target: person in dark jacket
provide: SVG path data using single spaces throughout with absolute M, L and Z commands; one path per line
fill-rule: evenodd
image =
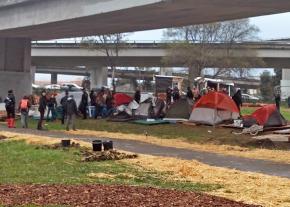
M 234 94 L 232 98 L 235 103 L 237 106 L 239 110 L 240 111 L 242 104 L 242 94 L 240 89 L 238 89 L 235 94 Z
M 172 90 L 169 86 L 166 91 L 166 105 L 168 109 L 171 104 L 172 94 Z
M 76 115 L 78 114 L 76 101 L 74 99 L 73 95 L 70 95 L 67 100 L 66 103 L 66 130 L 69 131 L 70 127 L 70 125 L 72 125 L 72 129 L 75 131 L 76 130 L 75 123 Z
M 69 97 L 69 93 L 66 89 L 65 94 L 65 96 L 61 98 L 60 105 L 61 103 L 62 111 L 62 115 L 61 122 L 63 126 L 64 124 L 64 123 L 66 115 L 66 104 L 67 100 Z
M 173 95 L 173 101 L 175 102 L 179 100 L 180 98 L 179 90 L 176 86 L 173 91 L 172 97 Z
M 187 87 L 187 94 L 186 95 L 187 99 L 192 100 L 193 100 L 194 96 L 192 91 L 190 87 Z
M 5 105 L 5 107 L 7 114 L 7 124 L 9 128 L 15 128 L 15 107 L 16 103 L 15 98 L 13 91 L 14 90 L 9 90 L 8 92 L 8 96 L 6 97 L 4 101 Z
M 83 89 L 83 92 L 80 105 L 79 106 L 79 110 L 83 115 L 83 119 L 87 119 L 87 113 L 88 99 L 88 95 L 85 89 Z
M 141 93 L 139 87 L 137 87 L 134 95 L 134 99 L 139 105 L 141 98 Z
M 40 117 L 37 128 L 39 130 L 43 130 L 43 122 L 44 116 L 46 109 L 47 105 L 46 92 L 44 91 L 42 91 L 41 97 L 39 101 L 39 107 L 38 109 L 40 113 Z
M 51 111 L 51 121 L 55 121 L 56 119 L 56 114 L 57 102 L 54 94 L 52 94 L 48 100 L 47 103 L 48 111 L 46 120 L 49 121 L 49 116 Z

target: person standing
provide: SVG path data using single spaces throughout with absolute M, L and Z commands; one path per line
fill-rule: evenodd
M 166 105 L 168 109 L 171 104 L 172 96 L 172 90 L 169 86 L 166 91 Z
M 44 116 L 46 109 L 47 105 L 46 92 L 44 91 L 42 91 L 41 97 L 39 101 L 39 107 L 38 109 L 40 113 L 40 116 L 37 128 L 39 130 L 43 130 L 43 122 Z
M 192 91 L 190 87 L 187 87 L 187 94 L 186 95 L 187 99 L 192 100 L 193 100 L 194 96 Z
M 52 94 L 48 100 L 47 103 L 48 111 L 46 120 L 49 121 L 49 116 L 51 111 L 51 121 L 55 121 L 56 119 L 56 114 L 57 102 L 54 94 Z
M 66 103 L 66 107 L 65 105 L 66 111 L 66 130 L 69 131 L 70 127 L 71 124 L 72 126 L 72 128 L 75 132 L 76 130 L 75 123 L 76 115 L 78 114 L 76 101 L 74 99 L 73 95 L 70 95 L 67 100 Z
M 141 96 L 140 88 L 138 87 L 137 86 L 134 96 L 134 100 L 139 104 L 140 104 Z
M 172 94 L 173 98 L 174 103 L 175 102 L 179 100 L 180 98 L 179 90 L 176 86 L 173 91 L 173 96 Z
M 85 89 L 83 89 L 83 92 L 80 105 L 79 106 L 79 110 L 83 115 L 83 119 L 87 119 L 87 113 L 88 99 L 88 95 Z
M 239 110 L 240 112 L 242 105 L 242 94 L 240 89 L 237 89 L 236 93 L 234 94 L 232 98 Z
M 275 88 L 274 86 L 274 95 L 276 107 L 279 112 L 280 110 L 281 96 L 281 90 L 280 86 L 276 86 Z
M 60 105 L 61 103 L 62 111 L 62 116 L 61 121 L 62 125 L 64 125 L 66 114 L 66 104 L 67 100 L 69 97 L 69 93 L 66 89 L 65 94 L 65 96 L 61 98 Z
M 290 108 L 290 96 L 288 96 L 287 100 L 288 108 Z
M 29 110 L 31 108 L 31 104 L 29 100 L 29 97 L 28 96 L 24 96 L 20 102 L 19 101 L 19 105 L 18 109 L 21 115 L 21 124 L 22 128 L 28 128 L 28 124 Z
M 16 105 L 15 97 L 13 91 L 14 90 L 9 90 L 8 92 L 8 96 L 6 97 L 4 101 L 5 105 L 5 107 L 7 114 L 7 122 L 8 128 L 15 128 L 15 103 Z

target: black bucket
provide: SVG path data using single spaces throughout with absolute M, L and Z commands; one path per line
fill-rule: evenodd
M 103 142 L 104 150 L 104 151 L 113 150 L 113 141 L 105 141 Z
M 92 140 L 93 151 L 102 151 L 102 141 L 100 140 L 94 140 L 93 142 Z
M 70 147 L 71 143 L 71 140 L 66 140 L 68 139 L 64 140 L 61 140 L 61 143 L 62 147 Z

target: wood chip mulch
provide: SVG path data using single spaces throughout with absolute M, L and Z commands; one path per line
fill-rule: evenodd
M 31 204 L 40 206 L 47 205 L 55 205 L 97 207 L 102 206 L 119 207 L 156 206 L 175 206 L 186 207 L 188 206 L 195 207 L 254 207 L 254 205 L 249 205 L 233 201 L 223 198 L 191 192 L 183 192 L 172 190 L 168 190 L 152 188 L 106 185 L 101 185 L 95 184 L 97 185 L 0 185 L 0 205 L 9 206 L 15 206 Z

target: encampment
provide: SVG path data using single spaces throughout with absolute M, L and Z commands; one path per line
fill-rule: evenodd
M 189 120 L 191 122 L 204 124 L 213 125 L 219 124 L 225 121 L 237 119 L 239 116 L 239 111 L 236 105 L 232 99 L 228 96 L 222 93 L 218 92 L 211 92 L 204 96 L 195 104 Z
M 257 124 L 261 126 L 268 127 L 276 127 L 283 126 L 287 125 L 287 121 L 285 119 L 278 110 L 277 111 L 276 105 L 272 104 L 261 107 L 261 108 L 258 109 L 253 113 L 251 115 L 245 116 L 243 118 L 243 122 L 245 127 L 248 127 L 254 124 Z

